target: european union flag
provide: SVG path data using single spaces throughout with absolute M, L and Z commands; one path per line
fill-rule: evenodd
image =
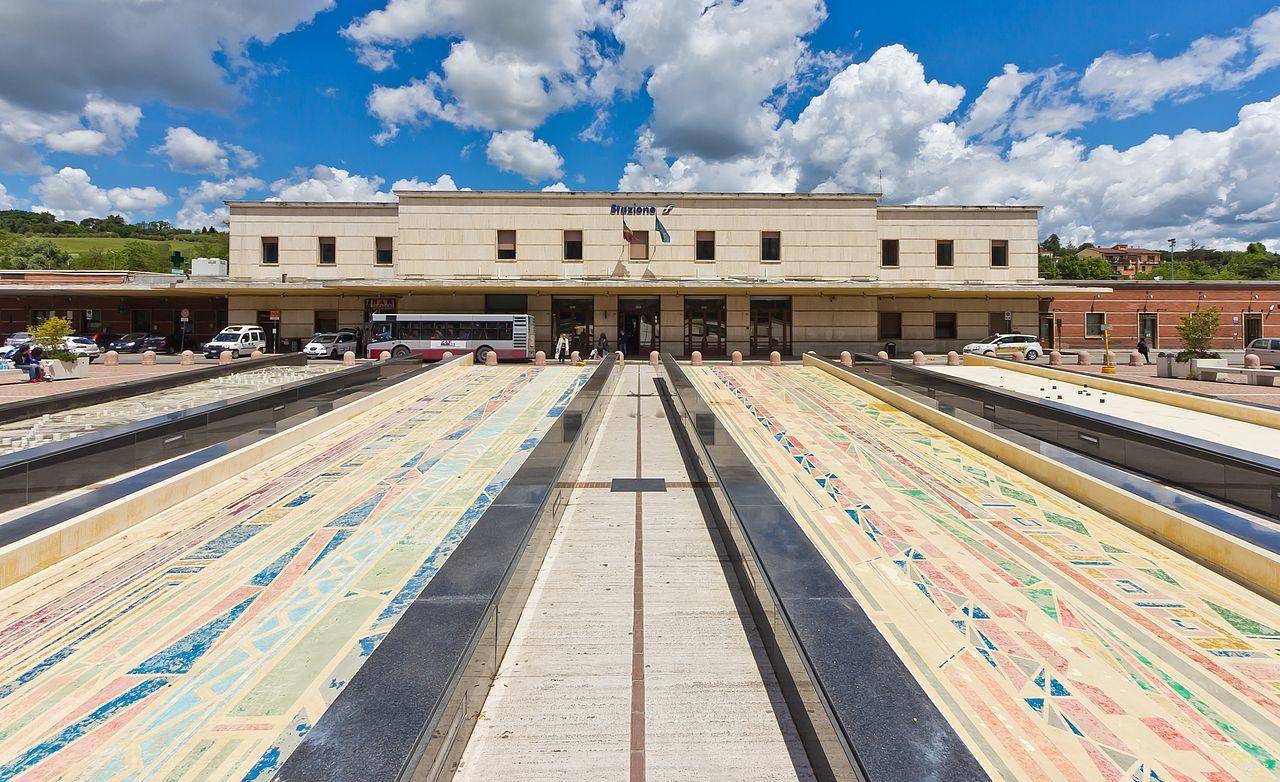
M 655 229 L 659 234 L 663 243 L 670 243 L 670 235 L 657 216 L 655 216 Z

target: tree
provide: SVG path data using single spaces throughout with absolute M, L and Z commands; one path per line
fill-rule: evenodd
M 68 319 L 58 316 L 51 316 L 40 323 L 28 326 L 27 330 L 31 335 L 33 343 L 43 348 L 47 358 L 68 361 L 74 361 L 76 356 L 66 349 L 65 339 L 74 333 L 74 328 Z
M 1192 358 L 1219 358 L 1219 355 L 1211 350 L 1213 341 L 1219 331 L 1221 311 L 1216 306 L 1183 314 L 1176 328 L 1185 349 L 1175 358 L 1179 362 L 1184 362 Z
M 0 255 L 0 268 L 9 269 L 67 269 L 72 256 L 51 241 L 38 239 L 20 238 L 7 245 Z
M 1039 256 L 1038 271 L 1040 278 L 1047 279 L 1058 279 L 1058 271 L 1056 258 L 1051 257 Z
M 1062 249 L 1060 239 L 1055 232 L 1042 242 L 1040 246 L 1056 255 L 1060 254 Z
M 1057 275 L 1058 279 L 1077 280 L 1103 280 L 1110 279 L 1112 275 L 1111 265 L 1105 258 L 1097 257 L 1083 257 L 1069 253 L 1058 260 L 1057 267 Z
M 1259 241 L 1248 244 L 1245 253 L 1251 255 L 1263 255 L 1267 253 L 1265 245 Z

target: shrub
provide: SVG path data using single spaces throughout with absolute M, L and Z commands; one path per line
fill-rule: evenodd
M 1215 307 L 1183 314 L 1176 329 L 1183 343 L 1183 350 L 1177 354 L 1176 360 L 1181 363 L 1194 358 L 1220 358 L 1219 354 L 1211 350 L 1213 340 L 1219 331 L 1221 310 Z
M 65 340 L 75 332 L 71 324 L 66 318 L 51 316 L 41 323 L 28 327 L 33 343 L 43 348 L 45 358 L 54 360 L 67 361 L 76 361 L 76 355 L 65 348 Z

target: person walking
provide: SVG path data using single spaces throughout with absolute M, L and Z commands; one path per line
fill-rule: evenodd
M 1144 363 L 1148 365 L 1152 363 L 1149 356 L 1149 347 L 1144 338 L 1140 338 L 1137 344 L 1136 348 L 1138 352 L 1144 359 Z
M 597 357 L 603 360 L 609 352 L 609 341 L 605 332 L 601 332 L 597 341 L 597 350 L 596 348 Z
M 564 363 L 569 353 L 569 339 L 567 333 L 561 332 L 557 340 L 555 347 L 555 356 L 559 363 Z

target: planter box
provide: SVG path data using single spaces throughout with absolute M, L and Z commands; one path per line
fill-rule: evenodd
M 1177 364 L 1174 360 L 1174 354 L 1159 354 L 1156 361 L 1157 369 L 1157 377 L 1165 378 L 1186 377 L 1189 370 L 1189 365 L 1185 363 L 1181 364 Z M 1180 374 L 1176 367 L 1181 367 Z
M 50 380 L 78 379 L 88 377 L 89 361 L 88 357 L 80 357 L 72 362 L 53 360 L 41 360 L 41 366 Z
M 1223 358 L 1213 359 L 1191 359 L 1189 363 L 1189 367 L 1181 377 L 1188 377 L 1192 379 L 1199 379 L 1197 374 L 1200 369 L 1216 367 L 1221 367 L 1225 368 L 1227 365 L 1227 360 Z

